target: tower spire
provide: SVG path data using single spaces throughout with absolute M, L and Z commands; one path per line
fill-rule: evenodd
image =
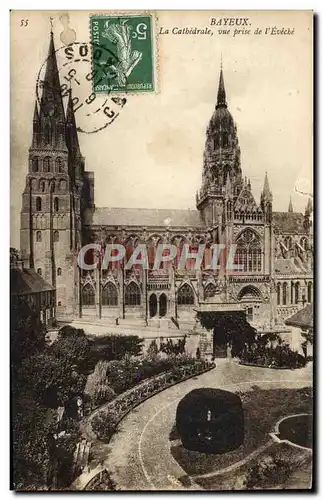
M 66 115 L 66 140 L 69 151 L 75 156 L 81 156 L 79 144 L 76 124 L 74 111 L 73 107 L 72 90 L 70 87 L 69 91 L 69 95 L 67 108 Z
M 288 211 L 289 213 L 293 213 L 293 208 L 291 196 L 290 197 L 289 205 L 288 207 Z
M 261 196 L 261 198 L 267 201 L 272 201 L 272 194 L 269 185 L 268 176 L 266 171 L 265 176 L 265 177 L 263 189 Z
M 221 64 L 219 82 L 217 98 L 217 102 L 216 109 L 222 107 L 226 108 L 227 106 L 226 99 L 226 95 L 224 83 L 223 73 L 222 58 L 222 53 L 221 56 Z

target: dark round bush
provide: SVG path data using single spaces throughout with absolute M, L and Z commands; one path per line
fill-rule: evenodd
M 176 426 L 184 447 L 191 450 L 207 453 L 224 453 L 237 448 L 243 444 L 244 440 L 244 420 L 242 404 L 239 396 L 233 393 L 219 389 L 201 388 L 189 392 L 178 404 L 176 416 Z

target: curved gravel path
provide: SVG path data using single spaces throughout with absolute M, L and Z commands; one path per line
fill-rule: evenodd
M 243 366 L 230 359 L 217 360 L 217 367 L 209 372 L 176 385 L 154 396 L 143 403 L 125 417 L 109 444 L 109 451 L 103 464 L 110 472 L 119 489 L 126 490 L 193 490 L 202 489 L 189 478 L 191 484 L 184 487 L 178 479 L 184 476 L 188 481 L 188 476 L 172 456 L 170 452 L 169 434 L 175 422 L 176 404 L 185 394 L 193 389 L 201 387 L 226 388 L 233 391 L 237 389 L 246 390 L 254 385 L 269 388 L 298 388 L 311 385 L 312 379 L 312 364 L 301 370 L 275 370 Z

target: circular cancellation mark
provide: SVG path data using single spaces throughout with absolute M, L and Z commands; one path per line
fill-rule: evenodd
M 118 60 L 114 54 L 103 46 L 85 42 L 75 42 L 67 46 L 60 47 L 55 51 L 60 81 L 61 94 L 63 98 L 68 97 L 71 88 L 73 106 L 78 132 L 90 134 L 104 129 L 118 117 L 127 100 L 123 97 L 111 96 L 111 89 L 105 94 L 98 94 L 94 93 L 94 87 L 107 78 L 112 81 L 115 75 L 112 68 Z M 48 103 L 44 103 L 42 95 L 45 84 L 45 76 L 48 58 L 42 64 L 38 74 L 36 88 L 36 96 L 40 108 L 44 108 Z M 47 92 L 48 97 L 54 93 Z M 91 53 L 93 66 L 91 66 Z

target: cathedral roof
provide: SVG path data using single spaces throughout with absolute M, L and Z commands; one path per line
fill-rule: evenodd
M 86 213 L 86 224 L 97 226 L 103 225 L 112 226 L 161 227 L 193 227 L 205 227 L 200 217 L 199 211 L 186 209 L 159 209 L 137 208 L 97 208 L 93 211 L 88 210 Z
M 288 258 L 280 258 L 275 261 L 275 272 L 277 275 L 282 274 L 287 275 L 285 274 L 290 274 L 295 275 L 293 274 L 305 273 L 309 271 L 303 266 L 301 262 L 298 262 L 299 266 L 295 260 L 296 259 Z
M 22 269 L 18 268 L 10 268 L 10 289 L 11 295 L 15 295 L 35 293 L 40 292 L 51 291 L 55 289 L 48 283 L 37 273 L 32 269 L 28 269 L 24 268 Z
M 275 228 L 281 233 L 305 233 L 304 222 L 304 217 L 302 213 L 288 212 L 273 212 L 273 220 Z

